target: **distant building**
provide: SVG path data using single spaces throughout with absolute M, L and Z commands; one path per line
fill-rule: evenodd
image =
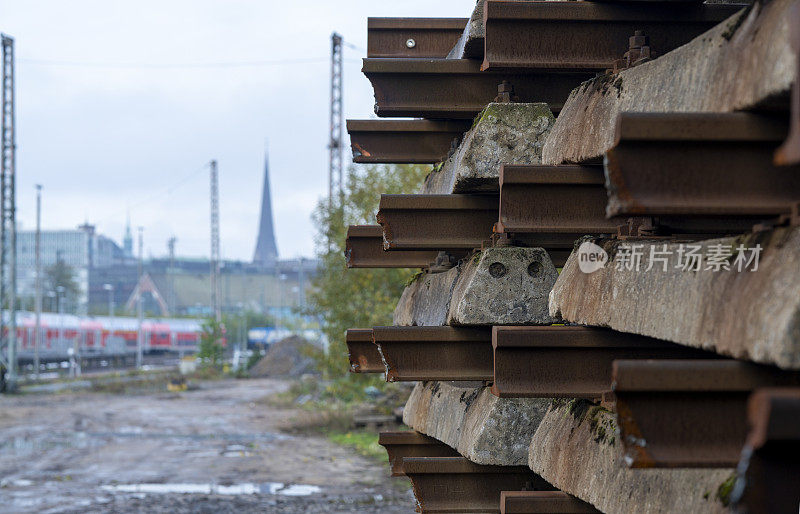
M 90 270 L 94 268 L 102 268 L 116 265 L 123 261 L 124 257 L 123 251 L 112 239 L 96 234 L 94 225 L 85 224 L 73 230 L 41 230 L 40 253 L 43 282 L 46 276 L 46 270 L 61 260 L 73 269 L 80 292 L 70 309 L 82 313 L 87 309 Z M 32 298 L 35 294 L 35 230 L 22 230 L 17 232 L 17 270 L 18 294 L 21 299 Z M 50 291 L 43 291 L 44 296 Z
M 320 261 L 306 258 L 280 260 L 276 243 L 271 202 L 268 157 L 265 157 L 264 175 L 259 230 L 252 262 L 229 261 L 221 263 L 220 288 L 220 303 L 223 312 L 239 312 L 244 310 L 271 314 L 277 318 L 292 316 L 295 309 L 305 305 L 310 280 L 316 273 Z M 81 291 L 75 306 L 67 306 L 67 312 L 105 314 L 111 306 L 117 314 L 122 314 L 139 281 L 138 265 L 130 223 L 128 218 L 121 247 L 108 237 L 96 233 L 94 226 L 87 223 L 74 230 L 42 230 L 41 251 L 43 272 L 60 259 L 73 268 Z M 189 315 L 206 316 L 212 314 L 209 260 L 175 257 L 173 245 L 170 250 L 171 258 L 151 259 L 143 263 L 143 271 L 148 276 L 147 287 L 156 290 L 171 315 Z M 19 231 L 18 236 L 18 289 L 21 299 L 31 301 L 35 293 L 35 231 Z M 143 294 L 145 311 L 157 313 L 163 310 L 163 303 L 153 301 L 152 293 Z
M 220 303 L 223 312 L 239 312 L 243 310 L 265 313 L 278 317 L 292 316 L 294 309 L 305 306 L 307 292 L 311 278 L 316 275 L 319 261 L 315 259 L 276 260 L 270 270 L 248 263 L 229 261 L 222 263 L 220 278 Z M 185 315 L 206 316 L 212 314 L 209 263 L 207 259 L 175 258 L 171 267 L 169 258 L 148 260 L 143 267 L 167 305 L 170 315 Z M 118 313 L 122 312 L 123 307 L 135 289 L 138 279 L 138 266 L 134 263 L 92 269 L 89 278 L 88 295 L 89 311 L 97 314 L 107 312 L 110 294 Z M 160 311 L 160 306 L 146 293 L 144 299 L 145 311 L 156 313 Z

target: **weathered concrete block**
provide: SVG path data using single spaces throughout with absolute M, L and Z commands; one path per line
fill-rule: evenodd
M 548 297 L 558 275 L 546 251 L 540 248 L 502 247 L 487 249 L 475 255 L 465 266 L 453 288 L 448 314 L 448 325 L 504 325 L 527 324 L 551 324 L 557 320 L 548 313 Z
M 487 387 L 471 387 L 465 383 L 431 382 L 418 382 L 404 407 L 403 420 L 406 425 L 438 440 L 457 450 L 461 455 L 478 464 L 505 465 L 527 465 L 528 447 L 532 436 L 548 407 L 550 399 L 501 399 L 494 396 Z
M 433 274 L 424 273 L 405 288 L 393 314 L 393 326 L 441 326 L 446 324 L 448 310 L 450 303 L 451 293 L 463 266 L 457 266 L 447 271 Z
M 484 52 L 485 27 L 483 11 L 486 0 L 477 0 L 476 6 L 461 36 L 455 46 L 447 55 L 447 59 L 482 59 Z
M 605 513 L 706 513 L 728 511 L 722 501 L 727 502 L 734 469 L 629 469 L 625 464 L 620 442 L 616 438 L 616 427 L 613 413 L 582 400 L 555 401 L 544 416 L 531 440 L 528 465 L 532 470 L 557 488 L 592 504 Z
M 543 149 L 542 163 L 548 165 L 583 162 L 601 157 L 614 143 L 616 117 L 621 112 L 727 112 L 768 105 L 776 100 L 784 107 L 788 106 L 788 92 L 796 72 L 796 60 L 789 46 L 789 18 L 786 13 L 793 0 L 776 0 L 771 2 L 758 2 L 683 46 L 652 61 L 614 75 L 606 75 L 585 83 L 572 92 L 548 136 Z
M 540 248 L 498 247 L 491 248 L 475 254 L 447 272 L 422 275 L 405 289 L 394 312 L 393 324 L 397 326 L 486 325 L 502 324 L 511 325 L 551 324 L 557 319 L 548 314 L 548 295 L 557 278 L 557 272 L 546 251 Z
M 541 162 L 542 148 L 555 119 L 547 104 L 543 103 L 490 103 L 478 117 L 470 130 L 465 134 L 461 143 L 456 150 L 440 167 L 432 172 L 425 181 L 424 193 L 439 194 L 499 191 L 499 175 L 500 165 L 504 163 L 525 164 L 537 164 Z
M 785 227 L 752 235 L 699 242 L 701 249 L 694 253 L 709 257 L 719 246 L 730 248 L 735 255 L 722 256 L 729 270 L 707 269 L 711 262 L 703 259 L 700 272 L 678 266 L 680 244 L 666 244 L 669 255 L 666 264 L 658 263 L 649 271 L 645 269 L 649 264 L 644 257 L 639 271 L 621 266 L 623 260 L 630 262 L 628 255 L 619 254 L 619 242 L 596 241 L 610 252 L 611 260 L 604 268 L 589 274 L 581 271 L 577 251 L 570 255 L 550 295 L 550 313 L 570 322 L 610 327 L 616 330 L 650 336 L 731 356 L 790 369 L 800 369 L 800 227 Z M 736 260 L 740 243 L 746 250 L 741 254 L 750 259 L 757 244 L 761 247 L 756 272 L 751 265 L 740 272 Z M 664 250 L 664 242 L 638 242 L 643 257 Z

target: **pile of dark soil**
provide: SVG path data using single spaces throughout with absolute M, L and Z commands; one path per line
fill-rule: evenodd
M 254 365 L 250 368 L 249 373 L 251 377 L 298 377 L 304 374 L 314 372 L 314 361 L 311 355 L 322 350 L 318 346 L 299 336 L 290 336 L 271 345 L 264 356 Z

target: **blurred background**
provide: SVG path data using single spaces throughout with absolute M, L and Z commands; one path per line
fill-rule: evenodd
M 337 147 L 344 161 L 343 195 L 329 202 L 332 33 L 340 36 L 342 118 L 374 118 L 371 84 L 359 71 L 366 52 L 367 16 L 468 17 L 475 3 L 471 0 L 389 2 L 125 1 L 31 2 L 0 0 L 0 18 L 13 118 L 15 229 L 4 232 L 3 353 L 0 410 L 0 498 L 8 512 L 258 511 L 297 512 L 407 511 L 410 495 L 407 484 L 390 483 L 379 461 L 386 458 L 368 427 L 397 424 L 395 409 L 408 392 L 375 379 L 346 373 L 345 328 L 386 324 L 411 270 L 344 270 L 344 227 L 352 223 L 373 223 L 379 192 L 413 192 L 430 170 L 430 166 L 352 166 L 347 136 Z M 14 346 L 13 366 L 6 350 Z

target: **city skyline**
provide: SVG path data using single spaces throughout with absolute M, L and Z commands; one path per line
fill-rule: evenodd
M 280 258 L 309 257 L 314 253 L 315 228 L 310 218 L 317 203 L 327 194 L 329 59 L 331 31 L 344 35 L 344 113 L 346 118 L 372 118 L 372 87 L 360 71 L 366 40 L 366 17 L 352 14 L 359 11 L 372 16 L 469 16 L 474 0 L 387 2 L 312 2 L 316 17 L 307 17 L 309 4 L 204 1 L 144 2 L 109 2 L 82 0 L 79 5 L 50 1 L 32 3 L 0 0 L 5 32 L 15 38 L 17 57 L 17 218 L 23 229 L 35 228 L 35 184 L 43 184 L 42 227 L 71 229 L 87 221 L 115 239 L 123 235 L 128 211 L 132 227 L 144 226 L 145 255 L 165 255 L 167 240 L 175 234 L 179 255 L 209 257 L 208 160 L 219 162 L 221 245 L 222 258 L 245 261 L 252 259 L 258 230 L 265 141 L 269 139 L 274 221 Z M 344 163 L 350 162 L 349 142 L 345 136 Z

